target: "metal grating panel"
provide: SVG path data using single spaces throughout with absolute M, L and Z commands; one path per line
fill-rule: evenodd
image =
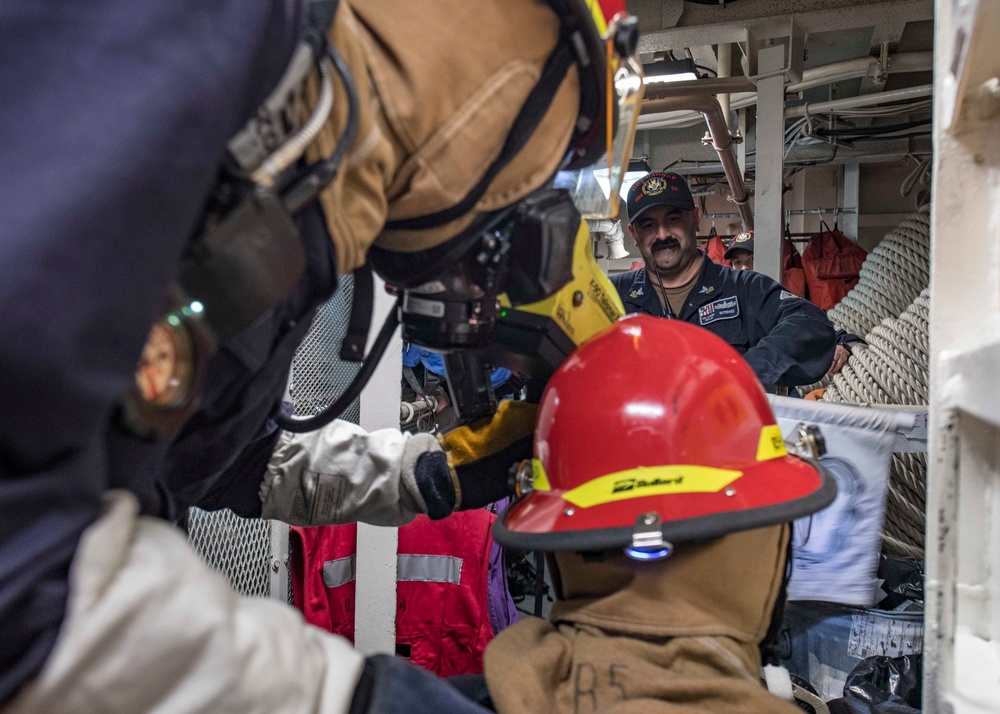
M 288 548 L 287 525 L 260 519 L 244 519 L 228 511 L 209 512 L 191 508 L 188 524 L 189 540 L 209 565 L 226 576 L 236 591 L 247 596 L 265 597 L 269 596 L 292 601 L 290 580 L 287 576 Z M 353 291 L 353 276 L 341 277 L 336 294 L 318 310 L 310 330 L 295 354 L 289 386 L 289 393 L 295 405 L 295 415 L 314 415 L 335 400 L 344 390 L 360 369 L 360 364 L 345 362 L 339 359 L 340 346 L 346 332 Z M 356 400 L 340 418 L 358 423 L 360 417 L 360 403 Z
M 301 416 L 315 414 L 335 400 L 344 390 L 360 369 L 360 363 L 349 363 L 339 359 L 340 346 L 346 333 L 350 308 L 353 296 L 353 276 L 340 277 L 338 289 L 332 298 L 319 309 L 310 330 L 297 351 L 293 361 L 289 391 L 295 406 L 295 414 Z M 356 423 L 360 420 L 360 401 L 356 400 L 339 418 Z
M 271 571 L 272 563 L 270 521 L 259 519 L 247 519 L 239 517 L 227 510 L 210 512 L 192 508 L 189 515 L 188 532 L 192 544 L 207 563 L 227 577 L 235 590 L 243 595 L 255 597 L 266 597 L 271 595 Z

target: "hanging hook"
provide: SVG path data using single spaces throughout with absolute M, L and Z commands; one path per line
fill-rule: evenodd
M 829 226 L 826 222 L 824 216 L 826 215 L 826 211 L 822 209 L 818 209 L 818 213 L 820 214 L 820 226 L 822 232 L 832 232 Z

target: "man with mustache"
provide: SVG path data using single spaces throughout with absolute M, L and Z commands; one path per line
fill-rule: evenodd
M 836 331 L 822 310 L 790 292 L 767 276 L 751 271 L 730 269 L 714 263 L 698 248 L 697 235 L 701 214 L 684 179 L 673 172 L 651 172 L 631 186 L 627 199 L 628 229 L 644 260 L 644 267 L 611 277 L 623 301 L 627 313 L 644 313 L 699 325 L 720 336 L 742 355 L 768 390 L 814 383 L 823 377 L 832 362 L 836 345 Z

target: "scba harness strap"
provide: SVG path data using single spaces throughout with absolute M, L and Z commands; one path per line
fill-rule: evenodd
M 308 22 L 303 38 L 281 80 L 243 129 L 228 142 L 230 158 L 221 171 L 222 176 L 206 214 L 205 229 L 193 242 L 182 263 L 179 281 L 185 295 L 203 305 L 203 318 L 219 340 L 237 334 L 290 296 L 306 270 L 304 249 L 293 216 L 315 200 L 322 189 L 331 182 L 357 128 L 357 96 L 350 70 L 325 35 L 332 22 L 339 2 L 335 0 L 313 0 L 309 3 Z M 333 87 L 328 62 L 342 81 L 349 106 L 348 123 L 333 153 L 323 161 L 301 168 L 296 164 L 329 115 L 333 104 Z M 322 86 L 318 105 L 305 122 L 292 122 L 293 108 L 314 66 L 319 70 Z

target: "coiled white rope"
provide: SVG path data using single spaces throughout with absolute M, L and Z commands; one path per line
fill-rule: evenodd
M 929 283 L 929 205 L 907 217 L 895 228 L 886 234 L 882 240 L 868 255 L 861 269 L 858 283 L 841 301 L 828 312 L 828 316 L 834 324 L 857 335 L 865 335 L 884 319 L 900 315 Z
M 833 378 L 823 397 L 823 401 L 846 403 L 868 403 L 910 405 L 928 403 L 928 339 L 929 289 L 924 289 L 906 311 L 898 318 L 884 320 L 867 335 L 868 348 L 857 349 L 841 372 Z M 919 558 L 923 556 L 925 516 L 926 455 L 922 453 L 893 454 L 887 496 L 885 522 L 883 528 L 883 549 L 887 552 Z
M 801 390 L 804 394 L 815 388 L 828 385 L 822 401 L 842 403 L 913 405 L 926 404 L 928 399 L 929 241 L 929 209 L 929 205 L 906 218 L 870 252 L 861 270 L 858 284 L 827 314 L 834 324 L 848 331 L 865 337 L 869 348 L 857 347 L 840 373 Z M 883 548 L 887 553 L 923 558 L 925 515 L 926 455 L 921 453 L 893 454 L 883 531 Z

